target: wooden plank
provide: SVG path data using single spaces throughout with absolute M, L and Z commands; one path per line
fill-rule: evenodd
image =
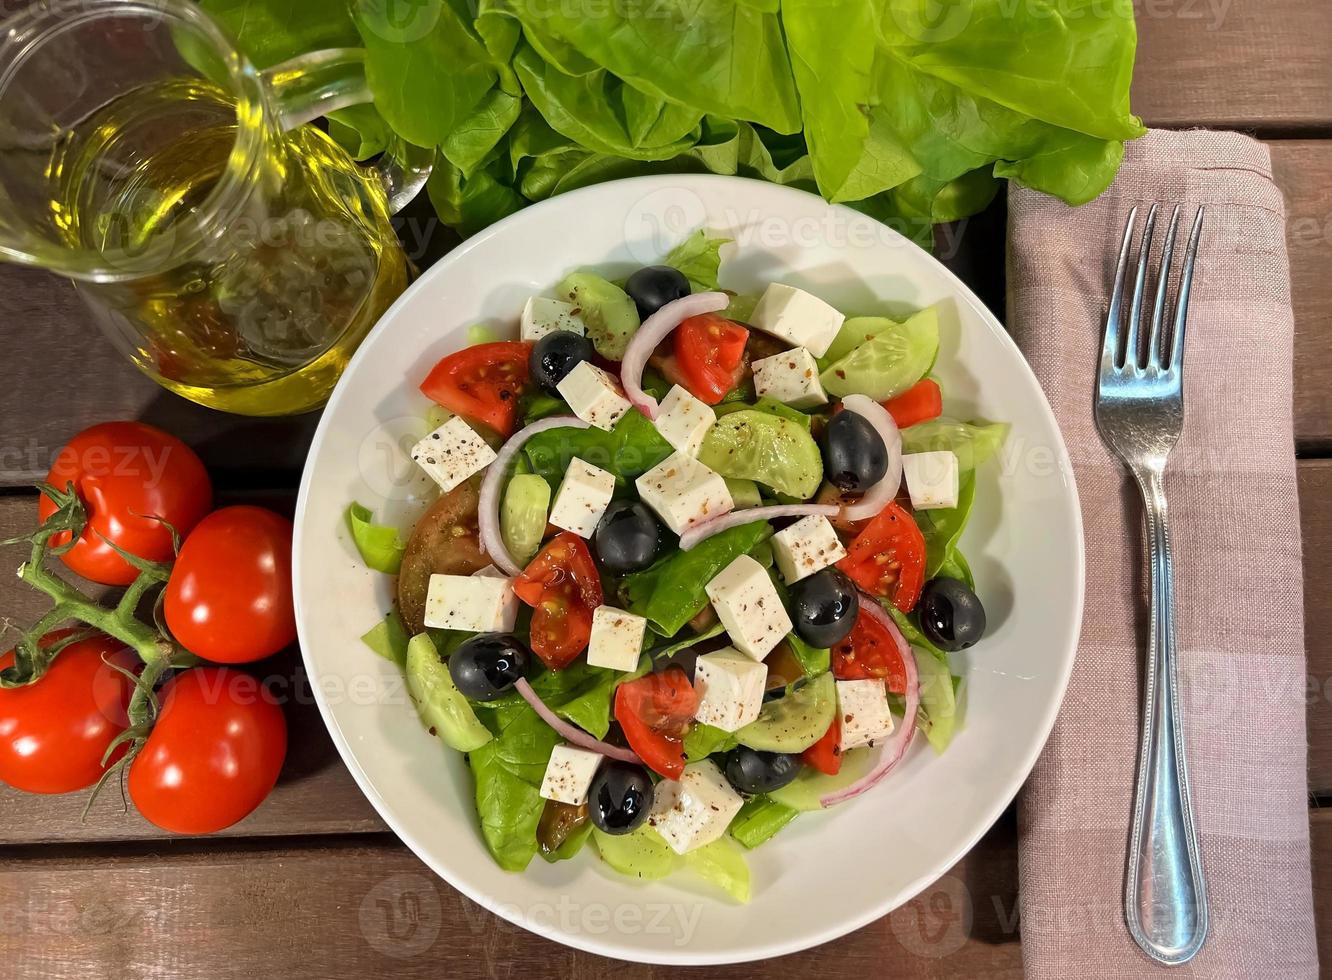
M 665 968 L 626 964 L 566 949 L 497 918 L 458 894 L 394 841 L 360 839 L 302 849 L 277 844 L 206 850 L 166 847 L 87 851 L 53 858 L 29 850 L 0 852 L 0 958 L 10 975 L 59 980 L 97 976 L 130 976 L 143 980 L 171 980 L 186 976 L 265 976 L 294 980 L 393 975 L 397 978 L 563 977 L 652 980 L 670 974 Z M 1015 829 L 1009 818 L 924 895 L 888 917 L 836 942 L 835 959 L 826 948 L 797 954 L 781 962 L 793 975 L 1020 978 L 1022 966 L 1017 938 Z M 771 975 L 772 964 L 756 963 L 706 972 L 719 980 L 754 980 Z M 696 904 L 689 894 L 658 884 L 644 888 L 644 900 Z M 614 915 L 614 910 L 572 907 L 567 921 L 596 927 L 593 912 Z
M 1327 394 L 1332 385 L 1332 278 L 1327 274 L 1332 267 L 1332 141 L 1271 141 L 1274 174 L 1286 197 L 1288 250 L 1290 258 L 1293 300 L 1296 320 L 1294 400 L 1296 443 L 1304 451 L 1332 452 L 1332 400 Z M 1332 4 L 1321 4 L 1324 9 L 1332 12 Z
M 1332 493 L 1332 460 L 1306 460 L 1299 463 L 1299 489 L 1303 546 L 1306 646 L 1308 663 L 1306 692 L 1309 754 L 1309 781 L 1311 793 L 1332 797 L 1332 603 L 1327 599 L 1332 592 L 1332 512 L 1326 504 Z
M 1255 129 L 1261 132 L 1326 129 L 1332 125 L 1332 59 L 1327 58 L 1327 41 L 1332 35 L 1332 6 L 1320 0 L 1135 0 L 1139 42 L 1132 98 L 1133 109 L 1151 126 Z
M 327 735 L 297 651 L 293 648 L 248 669 L 267 679 L 284 703 L 289 729 L 289 746 L 286 767 L 273 793 L 256 812 L 224 833 L 237 836 L 335 834 L 385 830 L 384 825 L 355 784 Z M 54 841 L 128 840 L 166 836 L 132 810 L 124 811 L 121 795 L 115 786 L 107 786 L 84 821 L 80 819 L 87 795 L 33 796 L 0 786 L 0 824 L 5 827 L 4 841 L 15 844 Z M 0 575 L 0 611 L 13 623 L 30 624 L 47 608 L 47 599 L 9 574 Z M 35 496 L 0 496 L 0 541 L 30 530 L 35 517 Z M 0 559 L 15 566 L 26 556 L 20 545 L 0 552 Z M 278 501 L 249 495 L 243 499 L 275 505 Z M 89 590 L 95 596 L 107 591 L 94 587 Z

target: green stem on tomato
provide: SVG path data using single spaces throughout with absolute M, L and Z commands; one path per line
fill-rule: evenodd
M 107 634 L 131 647 L 146 665 L 164 658 L 169 659 L 175 646 L 153 628 L 136 619 L 132 611 L 126 612 L 120 608 L 108 609 L 90 600 L 76 589 L 53 575 L 44 567 L 43 559 L 44 544 L 34 542 L 32 559 L 19 567 L 20 578 L 52 599 L 54 606 L 40 621 L 39 626 L 48 623 L 52 626 L 66 619 L 76 619 Z M 152 574 L 141 574 L 130 589 L 138 588 L 139 595 L 154 583 Z

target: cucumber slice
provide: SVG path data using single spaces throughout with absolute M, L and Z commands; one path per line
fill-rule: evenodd
M 781 698 L 765 703 L 758 719 L 737 731 L 737 737 L 740 743 L 756 750 L 789 753 L 798 753 L 810 747 L 825 734 L 835 718 L 836 710 L 836 695 L 834 679 L 831 673 L 825 673 Z
M 835 776 L 827 775 L 807 766 L 791 783 L 767 794 L 770 800 L 802 812 L 817 811 L 823 809 L 820 801 L 822 797 L 847 787 L 869 772 L 876 757 L 875 753 L 867 749 L 855 749 L 844 754 L 841 771 Z
M 819 377 L 828 393 L 841 397 L 854 393 L 862 393 L 879 402 L 899 395 L 925 376 L 933 365 L 939 347 L 938 316 L 935 308 L 929 308 L 916 314 L 902 324 L 892 324 L 827 367 Z
M 447 667 L 429 636 L 423 633 L 413 637 L 408 643 L 405 669 L 408 691 L 424 724 L 448 746 L 460 752 L 473 752 L 491 740 L 492 734 L 477 718 L 471 706 L 455 685 Z
M 821 452 L 811 434 L 796 421 L 752 409 L 746 409 L 724 415 L 708 430 L 697 457 L 699 461 L 724 477 L 751 480 L 765 485 L 777 492 L 805 500 L 813 496 L 822 482 L 823 470 Z
M 758 488 L 754 481 L 745 479 L 725 478 L 725 482 L 736 510 L 760 506 L 762 502 L 761 496 Z
M 542 476 L 530 473 L 513 475 L 506 489 L 500 511 L 501 537 L 513 560 L 520 565 L 526 565 L 538 552 L 546 526 L 551 495 L 550 486 Z
M 611 360 L 618 361 L 622 359 L 629 340 L 641 323 L 633 301 L 624 290 L 604 278 L 591 273 L 578 272 L 568 275 L 556 288 L 556 295 L 579 307 L 579 314 L 587 328 L 587 334 L 598 353 Z
M 857 347 L 887 330 L 901 326 L 900 322 L 886 317 L 869 316 L 847 318 L 824 355 L 818 361 L 820 369 L 824 369 L 848 354 Z

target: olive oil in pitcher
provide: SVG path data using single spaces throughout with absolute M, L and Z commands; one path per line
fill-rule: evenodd
M 112 335 L 140 367 L 172 391 L 210 407 L 250 415 L 281 415 L 321 406 L 364 335 L 408 283 L 411 269 L 391 226 L 386 192 L 329 137 L 308 124 L 280 133 L 205 79 L 178 77 L 153 81 L 110 100 L 57 141 L 48 167 L 51 219 L 70 247 L 115 257 L 123 271 L 79 282 Z

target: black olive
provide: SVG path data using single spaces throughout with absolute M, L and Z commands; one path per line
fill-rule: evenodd
M 594 542 L 601 565 L 611 574 L 622 575 L 641 570 L 652 564 L 658 553 L 661 543 L 661 526 L 648 508 L 639 501 L 619 500 L 610 504 L 598 524 L 594 537 Z
M 776 790 L 788 784 L 799 774 L 802 764 L 799 756 L 795 755 L 756 750 L 742 746 L 729 753 L 725 761 L 724 770 L 728 780 L 740 792 L 750 794 L 761 794 Z
M 600 767 L 590 786 L 587 806 L 590 818 L 594 826 L 607 834 L 620 835 L 631 833 L 646 821 L 653 802 L 654 788 L 651 778 L 642 766 L 617 760 L 608 760 Z
M 918 610 L 921 630 L 932 644 L 945 651 L 957 651 L 974 645 L 984 634 L 986 627 L 986 616 L 981 602 L 974 592 L 958 579 L 940 577 L 932 580 L 925 585 L 918 603 Z
M 449 672 L 459 691 L 472 700 L 485 702 L 494 700 L 506 693 L 527 671 L 531 656 L 528 650 L 519 640 L 508 634 L 486 633 L 471 638 L 458 647 L 448 659 Z
M 558 394 L 557 386 L 580 362 L 592 360 L 594 353 L 593 343 L 585 337 L 569 331 L 553 331 L 535 342 L 530 357 L 529 367 L 532 378 L 541 388 L 551 394 Z
M 852 411 L 841 411 L 831 418 L 824 431 L 821 446 L 826 477 L 840 490 L 846 493 L 862 494 L 885 476 L 888 464 L 888 454 L 882 438 L 864 417 Z
M 856 587 L 844 573 L 833 567 L 827 567 L 795 583 L 790 590 L 795 631 L 798 637 L 814 647 L 830 648 L 845 638 L 854 626 L 859 610 L 859 596 Z
M 640 268 L 629 276 L 625 284 L 625 291 L 634 301 L 640 318 L 645 320 L 663 306 L 670 302 L 690 294 L 691 290 L 687 278 L 677 269 L 665 265 Z

